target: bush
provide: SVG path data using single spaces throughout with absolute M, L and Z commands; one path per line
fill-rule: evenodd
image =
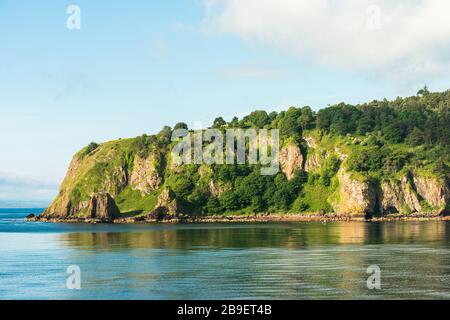
M 174 127 L 174 131 L 175 130 L 181 129 L 188 130 L 188 126 L 187 124 L 183 122 L 181 122 L 177 123 Z
M 303 212 L 307 211 L 310 207 L 304 200 L 303 198 L 299 197 L 294 202 L 292 208 L 292 210 L 294 213 L 299 212 Z
M 238 210 L 242 208 L 240 196 L 234 192 L 232 191 L 227 191 L 222 194 L 219 199 L 222 207 L 224 209 L 227 211 L 234 211 Z
M 191 178 L 191 177 L 183 175 L 177 174 L 173 175 L 172 174 L 166 182 L 168 186 L 170 186 L 177 196 L 186 199 L 194 187 L 194 184 Z
M 215 197 L 210 197 L 207 201 L 206 206 L 205 208 L 207 213 L 212 213 L 212 214 L 216 213 L 220 213 L 223 212 L 223 209 L 221 205 L 219 200 Z
M 322 167 L 321 174 L 319 181 L 323 186 L 330 186 L 331 182 L 331 179 L 335 176 L 338 171 L 340 167 L 340 162 L 339 158 L 335 155 L 331 155 L 333 156 L 328 157 Z
M 264 201 L 261 196 L 255 196 L 251 198 L 251 208 L 252 212 L 258 213 L 262 212 L 265 208 L 265 204 Z
M 100 145 L 95 142 L 91 142 L 86 148 L 84 152 L 83 151 L 83 156 L 89 155 L 90 154 L 94 151 L 99 147 L 99 146 Z

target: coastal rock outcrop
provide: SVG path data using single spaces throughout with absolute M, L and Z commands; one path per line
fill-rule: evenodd
M 170 189 L 172 188 L 166 187 L 161 193 L 158 197 L 157 203 L 155 207 L 152 211 L 148 216 L 148 218 L 153 219 L 162 219 L 168 216 L 176 216 L 179 212 L 180 206 L 175 193 Z
M 98 193 L 92 195 L 87 209 L 87 216 L 93 219 L 110 220 L 116 218 L 121 214 L 114 200 L 108 193 L 102 192 Z
M 383 214 L 398 213 L 405 213 L 420 212 L 422 207 L 421 206 L 419 198 L 415 191 L 410 178 L 405 176 L 399 180 L 386 180 L 381 183 L 381 209 Z
M 381 183 L 381 209 L 383 214 L 394 213 L 399 213 L 403 214 L 416 213 L 426 211 L 430 211 L 426 213 L 440 214 L 445 213 L 450 202 L 450 190 L 447 178 L 440 179 L 435 177 L 426 177 L 414 173 L 410 173 L 398 180 L 386 180 Z
M 417 175 L 413 175 L 413 182 L 417 192 L 426 202 L 437 210 L 441 213 L 443 213 L 447 210 L 450 203 L 450 183 L 447 177 L 440 178 L 432 177 L 425 177 Z
M 360 179 L 352 178 L 351 174 L 347 172 L 342 168 L 338 171 L 339 187 L 339 201 L 334 204 L 335 213 L 339 215 L 360 216 L 371 215 L 377 213 L 377 196 L 376 189 L 372 186 L 370 182 L 365 179 Z
M 61 218 L 65 218 L 79 213 L 85 211 L 89 204 L 89 201 L 80 201 L 75 204 L 70 200 L 65 190 L 61 190 L 59 195 L 57 199 L 45 210 L 42 216 L 46 217 Z

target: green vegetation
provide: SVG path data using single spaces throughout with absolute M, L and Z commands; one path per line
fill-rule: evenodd
M 337 202 L 339 186 L 338 171 L 343 167 L 356 176 L 369 178 L 378 181 L 389 178 L 397 178 L 410 171 L 419 171 L 425 175 L 439 177 L 449 175 L 450 157 L 450 92 L 432 93 L 426 87 L 418 92 L 417 96 L 352 105 L 341 103 L 314 112 L 310 107 L 293 107 L 281 112 L 254 111 L 241 119 L 234 117 L 229 123 L 220 117 L 214 120 L 212 127 L 223 130 L 227 128 L 256 128 L 279 129 L 283 145 L 297 145 L 306 159 L 313 160 L 314 167 L 307 173 L 299 168 L 292 179 L 288 180 L 282 172 L 274 176 L 261 176 L 259 166 L 241 165 L 185 165 L 176 169 L 170 165 L 171 127 L 164 127 L 157 135 L 147 135 L 99 144 L 93 142 L 79 152 L 74 159 L 76 172 L 69 173 L 62 185 L 63 192 L 60 197 L 66 196 L 73 206 L 78 206 L 89 199 L 92 192 L 107 191 L 114 197 L 123 214 L 145 214 L 153 209 L 162 188 L 170 187 L 188 212 L 192 214 L 249 214 L 257 212 L 333 212 L 332 204 Z M 130 178 L 134 168 L 136 158 L 146 159 L 150 156 L 160 183 L 154 192 L 144 193 L 130 186 Z M 175 124 L 174 129 L 189 129 L 185 122 Z M 307 144 L 306 137 L 314 140 L 317 145 L 313 148 Z M 432 209 L 428 204 L 423 203 L 424 210 Z
M 128 186 L 116 197 L 116 203 L 120 210 L 122 214 L 127 215 L 137 215 L 150 212 L 155 206 L 157 202 L 157 198 L 160 193 L 156 191 L 148 196 L 143 197 L 139 191 L 135 190 Z

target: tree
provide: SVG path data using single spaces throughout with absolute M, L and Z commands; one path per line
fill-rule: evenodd
M 237 117 L 233 117 L 230 123 L 229 122 L 230 127 L 231 127 L 235 128 L 239 126 L 239 119 Z
M 172 189 L 176 194 L 178 197 L 185 198 L 190 194 L 194 187 L 194 184 L 190 177 L 189 177 L 185 175 L 176 174 L 172 174 L 166 182 Z
M 423 89 L 420 89 L 417 93 L 418 96 L 428 96 L 430 93 L 426 84 Z
M 251 198 L 251 208 L 254 213 L 259 213 L 264 210 L 265 205 L 263 200 L 261 196 L 255 196 Z
M 295 212 L 304 212 L 308 210 L 309 209 L 309 205 L 307 204 L 303 198 L 299 197 L 294 201 L 294 202 L 292 206 L 292 211 Z
M 270 120 L 268 115 L 266 111 L 256 110 L 258 111 L 254 111 L 249 115 L 245 117 L 244 116 L 244 121 L 249 123 L 257 128 L 262 128 L 266 125 L 270 123 Z
M 269 120 L 271 121 L 275 120 L 278 114 L 276 111 L 271 112 L 268 116 L 269 116 Z
M 226 124 L 225 120 L 221 117 L 219 117 L 215 119 L 213 123 L 213 128 L 221 128 L 226 125 Z
M 394 122 L 389 125 L 385 127 L 383 131 L 385 139 L 390 142 L 393 143 L 399 143 L 403 142 L 404 139 L 406 134 L 406 129 L 403 123 L 399 122 Z
M 86 150 L 86 154 L 89 154 L 95 150 L 99 147 L 99 146 L 100 145 L 95 142 L 91 142 L 88 146 Z
M 215 197 L 209 197 L 205 208 L 208 213 L 219 213 L 223 211 L 223 208 L 222 208 L 219 200 Z
M 174 130 L 181 129 L 188 130 L 188 125 L 183 122 L 181 122 L 177 123 L 174 127 Z
M 246 176 L 241 180 L 239 185 L 237 189 L 239 194 L 249 202 L 251 201 L 252 197 L 257 196 L 262 196 L 265 190 L 267 177 L 261 175 L 259 171 L 255 170 L 250 174 Z
M 408 135 L 407 139 L 407 143 L 411 145 L 412 146 L 416 146 L 424 144 L 425 141 L 424 136 L 424 132 L 418 128 L 416 127 L 415 126 L 409 135 Z
M 322 185 L 326 186 L 330 186 L 331 182 L 331 179 L 335 176 L 338 171 L 340 166 L 340 162 L 339 158 L 335 155 L 331 155 L 333 156 L 328 157 L 322 167 L 320 181 Z
M 223 208 L 228 211 L 233 211 L 237 210 L 241 208 L 240 198 L 238 194 L 237 194 L 232 191 L 228 191 L 223 193 L 220 197 L 220 203 Z
M 289 206 L 292 201 L 293 198 L 287 185 L 282 185 L 273 195 L 273 203 L 275 207 L 276 208 L 280 210 L 284 210 L 288 209 Z
M 289 137 L 294 137 L 299 142 L 302 136 L 302 128 L 298 120 L 300 119 L 301 113 L 300 109 L 294 107 L 290 107 L 292 108 L 289 108 L 281 122 L 279 126 L 280 132 L 282 136 Z
M 313 128 L 314 124 L 315 117 L 313 112 L 309 106 L 306 106 L 301 109 L 301 114 L 299 118 L 298 119 L 299 122 L 301 127 L 302 127 L 303 131 L 309 129 Z
M 158 143 L 159 141 L 162 145 L 166 145 L 170 143 L 171 139 L 172 131 L 171 127 L 167 126 L 162 127 L 164 128 L 157 134 Z

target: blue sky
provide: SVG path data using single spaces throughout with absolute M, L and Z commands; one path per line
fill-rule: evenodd
M 344 0 L 338 6 L 332 0 L 260 0 L 226 0 L 116 1 L 0 0 L 0 151 L 0 200 L 49 200 L 55 195 L 73 154 L 91 141 L 98 142 L 156 132 L 164 125 L 173 125 L 177 122 L 209 124 L 215 116 L 241 116 L 254 109 L 281 110 L 293 105 L 309 105 L 316 109 L 343 101 L 355 103 L 384 98 L 412 95 L 426 83 L 434 91 L 449 89 L 449 24 L 439 12 L 449 12 L 447 2 L 438 0 L 416 1 L 407 6 L 397 1 L 367 1 Z M 73 3 L 81 8 L 81 30 L 68 30 L 66 9 Z M 372 27 L 360 23 L 374 17 L 370 7 L 373 2 L 381 9 L 375 16 L 381 24 Z

